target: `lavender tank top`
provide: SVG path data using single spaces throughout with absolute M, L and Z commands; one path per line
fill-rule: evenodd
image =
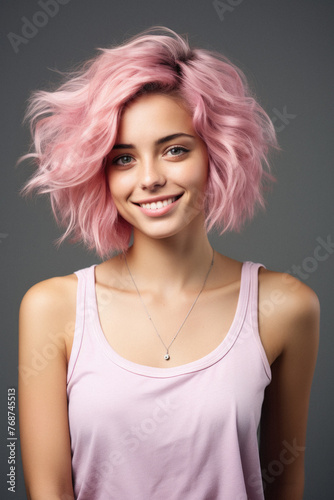
M 168 368 L 149 367 L 129 361 L 114 351 L 103 334 L 98 314 L 95 286 L 95 265 L 75 272 L 78 278 L 76 322 L 73 345 L 68 367 L 67 383 L 68 411 L 71 440 L 74 493 L 77 500 L 264 500 L 257 436 L 265 388 L 271 381 L 271 370 L 258 333 L 258 270 L 262 263 L 243 262 L 240 290 L 235 317 L 226 336 L 219 346 L 199 360 L 180 366 Z

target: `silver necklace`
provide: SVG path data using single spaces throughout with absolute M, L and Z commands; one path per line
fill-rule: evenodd
M 125 253 L 123 253 L 126 265 L 130 276 L 138 295 L 141 302 L 147 315 L 153 326 L 155 331 L 163 345 L 166 350 L 166 354 L 163 356 L 166 361 L 170 359 L 169 349 L 181 330 L 183 326 L 194 307 L 197 301 L 203 290 L 209 275 L 214 263 L 214 251 L 213 249 L 212 259 L 208 270 L 201 288 L 198 294 L 190 308 L 186 316 L 169 345 L 166 346 L 157 329 L 149 312 L 144 302 L 136 284 L 129 267 Z

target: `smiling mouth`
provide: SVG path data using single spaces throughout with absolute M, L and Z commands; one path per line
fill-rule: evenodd
M 177 196 L 166 199 L 162 201 L 158 201 L 150 203 L 141 203 L 143 204 L 135 203 L 135 204 L 141 207 L 146 209 L 155 210 L 163 208 L 173 203 L 179 199 L 182 195 L 182 194 Z

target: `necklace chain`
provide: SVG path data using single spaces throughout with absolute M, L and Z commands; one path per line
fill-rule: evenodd
M 144 309 L 149 319 L 150 320 L 155 331 L 163 345 L 166 350 L 166 354 L 164 356 L 165 361 L 170 359 L 169 350 L 182 328 L 193 309 L 196 303 L 204 288 L 209 275 L 214 263 L 214 250 L 213 250 L 211 262 L 203 283 L 201 288 L 190 308 L 180 327 L 179 328 L 171 341 L 167 347 L 158 331 L 148 310 L 145 304 L 133 277 L 129 267 L 125 253 L 123 253 L 126 265 L 130 276 Z

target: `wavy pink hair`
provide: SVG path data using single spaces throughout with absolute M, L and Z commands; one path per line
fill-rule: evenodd
M 245 220 L 252 217 L 256 206 L 264 206 L 263 192 L 266 181 L 272 181 L 268 160 L 269 149 L 277 146 L 274 127 L 269 117 L 251 94 L 244 74 L 223 55 L 206 50 L 189 48 L 187 40 L 168 29 L 158 27 L 138 35 L 122 45 L 108 49 L 99 49 L 100 53 L 74 73 L 54 92 L 38 91 L 32 95 L 26 116 L 30 121 L 33 140 L 33 151 L 20 159 L 33 158 L 38 169 L 21 190 L 24 196 L 36 190 L 38 194 L 50 193 L 52 210 L 58 224 L 68 228 L 57 241 L 58 245 L 71 234 L 73 242 L 82 241 L 89 250 L 94 249 L 101 258 L 108 257 L 116 250 L 124 251 L 128 248 L 132 227 L 118 213 L 111 197 L 106 180 L 106 159 L 115 142 L 122 110 L 127 103 L 143 92 L 165 92 L 180 96 L 191 111 L 195 130 L 207 145 L 209 157 L 209 173 L 205 203 L 206 229 L 217 227 L 221 233 L 227 230 L 239 230 Z

